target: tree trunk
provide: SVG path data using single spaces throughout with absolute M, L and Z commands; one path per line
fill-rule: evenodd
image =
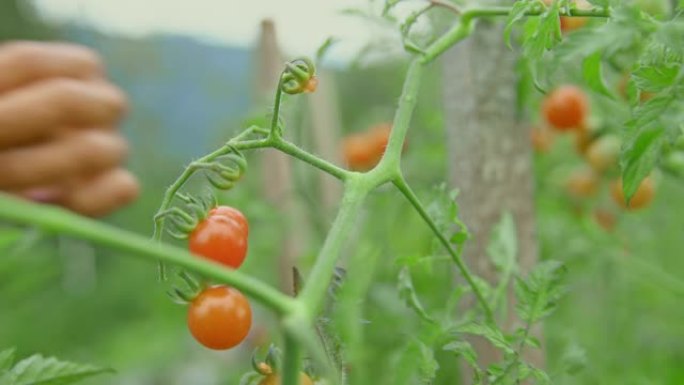
M 492 283 L 496 281 L 496 272 L 485 252 L 492 228 L 500 221 L 503 213 L 510 212 L 516 223 L 519 247 L 518 260 L 524 273 L 537 261 L 537 248 L 534 219 L 532 154 L 527 123 L 516 121 L 516 54 L 506 47 L 503 37 L 503 25 L 482 21 L 472 36 L 447 52 L 442 62 L 445 88 L 444 92 L 449 164 L 449 179 L 451 186 L 461 189 L 458 199 L 462 217 L 473 235 L 465 250 L 466 261 L 475 273 Z M 483 367 L 502 358 L 491 345 L 479 339 L 473 341 Z M 511 328 L 515 322 L 512 290 L 508 290 L 509 317 L 503 324 L 505 328 Z M 538 351 L 525 357 L 534 365 L 543 366 L 544 356 Z M 470 370 L 465 370 L 463 383 L 471 383 Z

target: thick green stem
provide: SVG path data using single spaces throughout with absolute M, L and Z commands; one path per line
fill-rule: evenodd
M 472 274 L 463 260 L 454 250 L 450 243 L 444 235 L 439 229 L 406 181 L 402 178 L 397 178 L 392 183 L 397 187 L 416 210 L 433 232 L 440 242 L 445 248 L 449 254 L 470 287 L 483 310 L 488 323 L 495 325 L 496 323 L 493 313 L 486 299 L 475 282 Z
M 417 60 L 413 60 L 409 66 L 396 113 L 394 118 L 391 132 L 386 150 L 382 158 L 377 167 L 380 170 L 389 170 L 390 177 L 394 175 L 399 171 L 401 155 L 407 133 L 415 107 L 422 77 L 423 65 Z
M 338 260 L 342 247 L 351 231 L 369 188 L 363 175 L 348 179 L 345 188 L 345 192 L 336 218 L 333 223 L 312 270 L 310 276 L 298 298 L 302 300 L 308 313 L 307 318 L 312 321 L 319 312 L 324 300 Z
M 240 290 L 251 297 L 280 313 L 289 313 L 294 307 L 294 300 L 266 284 L 243 273 L 229 269 L 215 263 L 193 256 L 185 250 L 153 241 L 139 235 L 112 227 L 96 221 L 79 216 L 60 208 L 33 203 L 0 193 L 0 217 L 14 223 L 35 226 L 45 231 L 72 236 L 138 256 L 173 264 L 220 282 L 228 284 Z
M 299 377 L 301 362 L 301 349 L 299 343 L 287 332 L 284 337 L 284 354 L 281 383 L 283 385 L 299 385 Z

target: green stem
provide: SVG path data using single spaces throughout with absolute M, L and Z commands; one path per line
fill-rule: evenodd
M 413 60 L 410 64 L 406 77 L 400 98 L 398 107 L 394 118 L 391 132 L 386 150 L 381 160 L 376 168 L 380 170 L 389 170 L 389 177 L 391 178 L 399 172 L 400 168 L 401 153 L 405 142 L 405 139 L 417 101 L 418 93 L 422 77 L 423 65 L 417 60 Z M 380 182 L 386 182 L 381 179 Z
M 316 262 L 302 291 L 299 296 L 303 303 L 308 314 L 306 315 L 309 320 L 313 320 L 319 312 L 324 300 L 342 248 L 349 234 L 353 228 L 354 222 L 362 206 L 365 197 L 369 190 L 366 179 L 362 176 L 348 179 L 338 214 L 318 255 Z
M 115 228 L 99 222 L 79 216 L 60 208 L 33 203 L 0 193 L 0 217 L 15 223 L 35 226 L 47 232 L 52 232 L 72 236 L 138 256 L 173 264 L 220 282 L 228 284 L 240 290 L 251 297 L 280 313 L 289 314 L 295 306 L 295 301 L 268 285 L 241 272 L 227 268 L 210 261 L 193 256 L 186 250 L 152 241 L 137 234 Z
M 475 282 L 473 276 L 466 265 L 461 256 L 456 253 L 449 242 L 439 229 L 417 197 L 404 178 L 397 178 L 392 182 L 406 198 L 416 210 L 437 237 L 440 242 L 445 248 L 472 290 L 481 306 L 483 310 L 488 323 L 495 325 L 495 319 L 492 311 L 486 299 Z
M 341 168 L 310 153 L 300 148 L 294 144 L 281 138 L 274 138 L 270 143 L 272 147 L 281 151 L 282 152 L 292 156 L 313 166 L 341 180 L 345 180 L 348 176 L 350 172 Z
M 301 359 L 301 349 L 299 343 L 287 332 L 284 337 L 284 354 L 281 383 L 283 385 L 299 385 L 299 378 Z
M 270 137 L 281 138 L 282 134 L 281 130 L 278 128 L 280 109 L 282 98 L 283 91 L 282 90 L 282 84 L 283 82 L 282 77 L 281 73 L 277 87 L 277 90 L 275 95 L 273 115 L 271 123 L 270 132 Z

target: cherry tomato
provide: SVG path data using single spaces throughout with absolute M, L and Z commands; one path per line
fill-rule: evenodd
M 602 172 L 610 168 L 617 167 L 621 145 L 621 141 L 619 137 L 612 135 L 606 135 L 597 139 L 590 144 L 586 152 L 586 158 L 590 165 L 598 172 Z
M 391 123 L 380 123 L 370 128 L 369 132 L 375 149 L 376 156 L 379 160 L 384 153 L 388 144 L 391 131 L 392 127 Z M 409 143 L 405 140 L 402 148 L 402 152 L 406 151 L 408 144 Z
M 584 92 L 579 88 L 573 85 L 565 85 L 559 87 L 550 93 L 545 99 L 542 105 L 542 113 L 549 125 L 561 131 L 566 131 L 576 129 L 581 129 L 585 124 L 588 114 L 589 106 L 587 98 Z
M 615 227 L 617 223 L 617 219 L 615 215 L 610 211 L 602 208 L 598 208 L 593 211 L 594 220 L 605 230 L 608 231 L 612 231 Z
M 262 379 L 259 383 L 259 385 L 281 385 L 281 380 L 279 375 L 274 374 L 270 374 Z M 300 378 L 299 385 L 312 385 L 314 384 L 310 377 L 304 373 L 300 373 Z
M 244 229 L 245 234 L 249 235 L 249 227 L 248 222 L 245 216 L 238 210 L 232 207 L 228 206 L 218 206 L 211 209 L 208 213 L 208 217 L 214 216 L 218 215 L 227 217 L 237 221 L 240 227 Z
M 623 192 L 622 180 L 614 181 L 611 187 L 612 199 L 623 208 L 629 210 L 635 210 L 643 208 L 649 205 L 655 196 L 655 186 L 651 177 L 646 177 L 641 183 L 634 194 L 628 205 Z
M 369 139 L 368 135 L 364 133 L 358 133 L 347 136 L 344 140 L 343 145 L 343 156 L 347 165 L 351 170 L 360 171 L 370 170 L 377 162 L 378 158 L 373 144 Z
M 248 245 L 248 225 L 246 219 L 238 210 L 224 206 L 212 209 L 207 217 L 198 224 L 189 237 L 189 250 L 194 254 L 236 269 L 240 267 L 246 257 Z
M 586 198 L 594 195 L 598 190 L 598 178 L 593 170 L 586 168 L 578 169 L 570 175 L 566 182 L 566 191 L 572 196 L 578 198 Z
M 252 323 L 252 312 L 247 298 L 236 289 L 225 286 L 213 286 L 202 291 L 189 305 L 187 322 L 190 332 L 199 343 L 210 349 L 219 350 L 229 349 L 241 343 L 247 336 Z
M 561 31 L 567 33 L 581 28 L 587 24 L 588 20 L 586 17 L 576 17 L 560 16 L 560 25 Z

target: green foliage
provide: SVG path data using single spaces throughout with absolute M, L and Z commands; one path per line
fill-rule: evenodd
M 31 356 L 13 364 L 14 358 L 14 348 L 0 352 L 0 383 L 4 385 L 63 385 L 72 384 L 91 377 L 106 373 L 112 372 L 111 369 L 98 367 L 90 365 L 79 364 L 58 360 L 52 357 L 48 358 L 38 355 Z
M 558 306 L 558 302 L 565 292 L 563 281 L 566 270 L 564 266 L 560 263 L 555 261 L 546 261 L 537 265 L 526 280 L 518 278 L 515 283 L 515 291 L 518 302 L 516 307 L 519 317 L 524 321 L 530 324 L 536 323 L 550 315 Z

